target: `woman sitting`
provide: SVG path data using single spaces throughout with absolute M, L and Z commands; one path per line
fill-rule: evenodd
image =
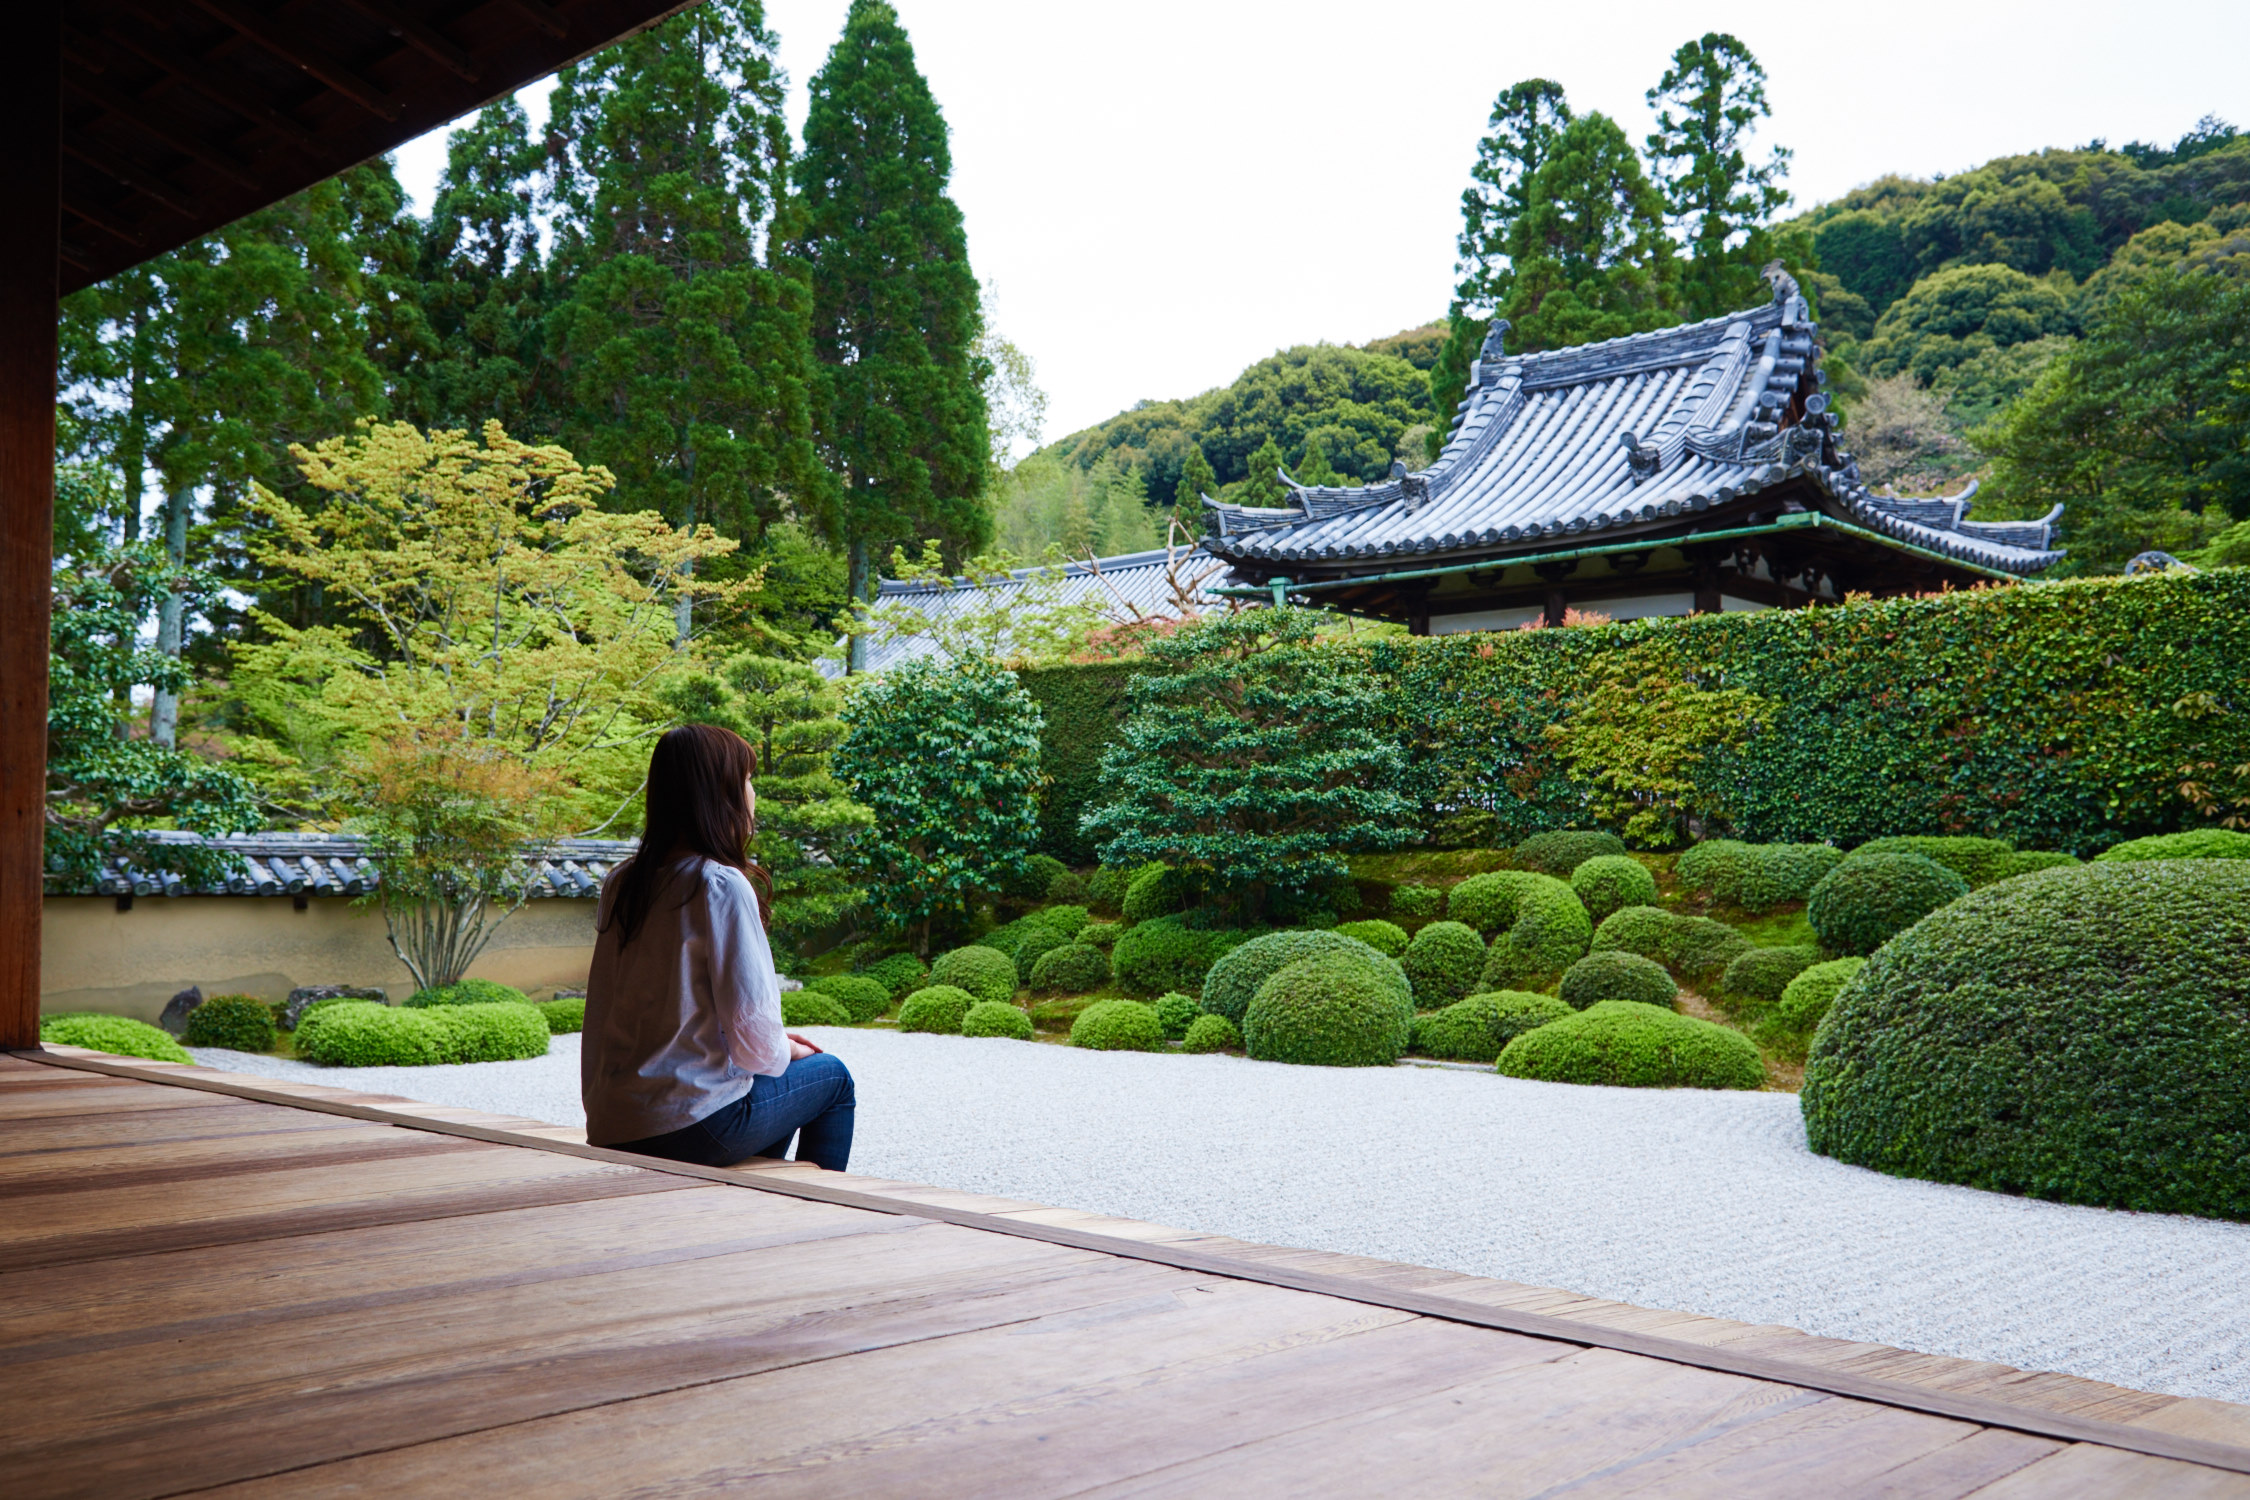
M 582 1043 L 582 1092 L 590 1144 L 712 1167 L 785 1154 L 795 1136 L 799 1158 L 839 1172 L 847 1167 L 853 1132 L 854 1086 L 846 1066 L 803 1037 L 783 1031 L 779 986 L 766 934 L 772 883 L 746 852 L 754 828 L 756 752 L 737 734 L 713 726 L 684 726 L 664 733 L 651 754 L 644 829 L 637 854 L 610 874 L 600 900 Z

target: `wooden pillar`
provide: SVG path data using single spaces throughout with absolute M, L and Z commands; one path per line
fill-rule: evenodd
M 1719 582 L 1719 570 L 1715 562 L 1700 562 L 1695 565 L 1693 576 L 1694 596 L 1693 609 L 1695 613 L 1719 613 L 1723 608 Z
M 59 257 L 60 21 L 64 6 L 35 3 L 19 13 L 0 67 L 0 199 L 7 211 L 0 225 L 0 1048 L 30 1048 L 38 1044 L 47 691 L 54 468 L 56 339 Z
M 1564 625 L 1568 606 L 1568 594 L 1563 582 L 1577 570 L 1577 561 L 1574 559 L 1534 564 L 1533 570 L 1547 585 L 1544 602 L 1544 625 L 1558 628 Z

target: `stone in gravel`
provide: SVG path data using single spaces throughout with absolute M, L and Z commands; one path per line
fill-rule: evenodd
M 177 993 L 169 1000 L 160 1017 L 159 1023 L 161 1027 L 175 1037 L 183 1036 L 189 1014 L 203 1003 L 205 998 L 199 986 L 192 986 Z
M 327 986 L 307 986 L 292 989 L 286 999 L 280 1024 L 283 1030 L 295 1031 L 306 1009 L 318 1001 L 332 999 L 366 1000 L 387 1004 L 387 992 L 379 987 Z

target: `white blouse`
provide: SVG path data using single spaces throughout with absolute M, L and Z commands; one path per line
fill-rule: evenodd
M 741 871 L 688 855 L 670 867 L 634 940 L 622 946 L 611 914 L 622 865 L 605 882 L 597 916 L 598 933 L 588 982 L 580 1079 L 590 1144 L 611 1145 L 637 1141 L 683 1128 L 749 1093 L 756 1075 L 781 1076 L 792 1052 L 782 1023 L 779 986 L 753 888 Z M 702 889 L 682 902 L 683 888 L 700 867 Z

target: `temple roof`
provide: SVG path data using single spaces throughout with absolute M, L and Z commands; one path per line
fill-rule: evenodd
M 51 882 L 47 894 L 139 896 L 250 895 L 360 896 L 381 883 L 364 838 L 339 834 L 276 832 L 204 837 L 189 832 L 161 831 L 141 835 L 158 848 L 185 846 L 225 851 L 238 861 L 238 871 L 221 884 L 190 886 L 176 871 L 108 863 L 96 881 L 66 889 Z M 530 898 L 596 898 L 609 871 L 635 852 L 638 841 L 582 838 L 554 840 L 525 850 L 526 895 Z
M 1774 299 L 1761 307 L 1697 323 L 1549 352 L 1506 355 L 1506 321 L 1496 323 L 1475 365 L 1450 438 L 1431 467 L 1367 487 L 1304 487 L 1283 473 L 1293 504 L 1279 508 L 1251 508 L 1204 499 L 1214 525 L 1203 545 L 1216 555 L 1267 572 L 1284 563 L 1333 567 L 1364 559 L 1428 560 L 1446 554 L 1505 556 L 1539 549 L 1561 538 L 1627 541 L 1637 530 L 1676 533 L 1696 515 L 1793 480 L 1807 480 L 1822 509 L 1890 539 L 1990 571 L 2029 575 L 2063 555 L 2050 544 L 2059 506 L 2038 522 L 1988 523 L 1966 521 L 1976 485 L 1936 499 L 1896 499 L 1871 493 L 1837 439 L 1817 365 L 1816 326 L 1795 280 L 1773 268 Z

